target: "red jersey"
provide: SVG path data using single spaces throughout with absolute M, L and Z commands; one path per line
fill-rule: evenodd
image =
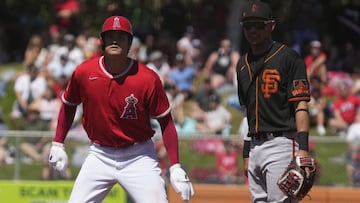
M 117 147 L 122 147 L 137 142 L 142 142 L 151 138 L 155 134 L 150 123 L 150 118 L 158 118 L 170 113 L 170 106 L 162 84 L 157 74 L 139 62 L 132 60 L 124 73 L 114 76 L 105 70 L 104 57 L 100 56 L 87 61 L 79 65 L 75 70 L 63 95 L 62 99 L 65 104 L 74 105 L 83 104 L 83 113 L 82 124 L 90 140 L 95 143 L 106 146 Z
M 356 117 L 357 111 L 357 109 L 360 105 L 360 101 L 358 97 L 354 95 L 350 95 L 346 98 L 343 98 L 339 97 L 338 99 L 334 101 L 333 106 L 334 111 L 337 110 L 339 110 L 341 115 L 344 120 L 345 121 L 350 124 L 354 122 Z
M 310 66 L 316 59 L 315 57 L 310 54 L 308 55 L 304 58 L 304 61 L 306 65 L 306 69 L 308 70 Z M 324 58 L 326 60 L 327 57 L 325 53 L 323 52 L 321 52 L 317 58 Z M 316 69 L 314 73 L 318 72 L 316 71 Z
M 228 153 L 225 151 L 223 152 L 221 152 L 217 153 L 217 161 L 216 159 L 217 169 L 222 168 L 228 172 L 232 172 L 236 170 L 237 170 L 238 166 L 238 151 L 234 151 L 230 153 Z M 224 174 L 219 174 L 222 175 Z

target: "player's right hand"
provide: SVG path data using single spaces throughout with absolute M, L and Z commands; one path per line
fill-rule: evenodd
M 64 145 L 61 143 L 56 142 L 52 142 L 51 148 L 50 149 L 49 160 L 49 164 L 56 170 L 62 173 L 65 173 L 67 166 L 68 162 L 68 158 L 64 148 Z
M 181 196 L 184 201 L 188 201 L 194 194 L 194 190 L 192 185 L 187 175 L 183 169 L 181 168 L 180 164 L 175 164 L 170 167 L 170 181 L 174 189 L 177 193 L 181 193 Z

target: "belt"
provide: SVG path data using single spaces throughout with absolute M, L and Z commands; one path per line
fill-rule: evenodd
M 258 133 L 250 134 L 250 137 L 255 140 L 258 141 L 267 141 L 273 139 L 275 137 L 279 137 L 283 136 L 283 133 L 281 132 L 261 132 L 263 133 Z
M 140 143 L 136 142 L 134 143 L 128 143 L 121 145 L 106 145 L 95 143 L 92 144 L 102 147 L 105 147 L 117 149 L 124 149 L 138 144 Z

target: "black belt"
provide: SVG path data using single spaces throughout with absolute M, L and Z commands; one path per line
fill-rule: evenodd
M 281 132 L 261 132 L 263 133 L 258 133 L 250 134 L 250 137 L 255 140 L 258 141 L 267 141 L 272 138 L 275 137 L 279 137 L 283 136 L 283 133 Z

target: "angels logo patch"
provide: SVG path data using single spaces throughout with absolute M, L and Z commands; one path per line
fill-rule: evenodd
M 121 118 L 128 119 L 136 119 L 138 118 L 137 114 L 137 110 L 136 105 L 138 103 L 138 99 L 132 94 L 131 95 L 125 98 L 126 103 L 127 103 L 121 116 Z
M 303 80 L 294 80 L 293 83 L 293 88 L 292 95 L 295 96 L 302 95 L 306 94 L 304 95 L 308 95 L 310 94 L 308 81 L 305 79 L 301 79 Z

